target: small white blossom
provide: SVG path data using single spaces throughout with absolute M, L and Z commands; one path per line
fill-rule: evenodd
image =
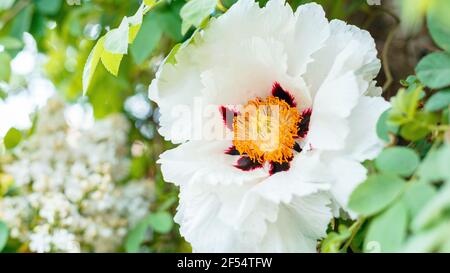
M 11 230 L 11 237 L 27 245 L 30 251 L 37 252 L 110 252 L 115 251 L 121 246 L 129 228 L 133 226 L 148 213 L 153 193 L 153 183 L 147 180 L 131 181 L 120 185 L 116 183 L 127 177 L 130 164 L 127 155 L 127 143 L 129 124 L 123 115 L 115 115 L 95 123 L 92 128 L 80 131 L 69 127 L 64 117 L 65 104 L 57 99 L 51 99 L 40 112 L 34 134 L 30 138 L 23 141 L 14 151 L 14 159 L 3 167 L 4 171 L 12 176 L 15 182 L 14 195 L 9 195 L 0 200 L 0 218 L 8 224 Z

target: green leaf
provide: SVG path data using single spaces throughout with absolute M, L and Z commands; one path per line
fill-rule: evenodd
M 172 205 L 176 203 L 178 200 L 179 199 L 175 196 L 172 196 L 170 197 L 160 204 L 158 210 L 160 211 L 169 210 Z
M 406 184 L 404 180 L 393 174 L 379 174 L 370 176 L 367 180 L 356 188 L 351 195 L 349 203 L 350 209 L 363 216 L 369 216 L 377 213 L 385 208 L 398 197 L 399 197 L 405 188 Z
M 151 54 L 158 44 L 160 40 L 162 35 L 162 31 L 159 25 L 159 21 L 157 16 L 153 13 L 146 16 L 143 21 L 141 28 L 135 39 L 133 43 L 130 47 L 131 54 L 136 64 L 142 64 Z
M 427 253 L 439 251 L 441 247 L 448 247 L 448 240 L 450 237 L 450 222 L 444 222 L 428 230 L 422 231 L 415 235 L 410 238 L 406 244 L 402 252 L 411 253 Z M 449 252 L 444 250 L 443 252 Z
M 127 54 L 128 50 L 129 32 L 129 25 L 127 17 L 124 17 L 119 27 L 111 30 L 105 35 L 104 49 L 110 53 L 117 54 Z
M 61 0 L 34 0 L 37 10 L 41 13 L 45 15 L 54 15 L 58 13 L 61 8 L 63 1 Z
M 437 53 L 432 53 L 423 58 L 419 63 L 416 68 L 416 72 L 418 77 L 422 83 L 429 87 L 433 89 L 438 89 L 443 88 L 450 85 L 450 53 L 442 52 L 435 52 Z
M 436 192 L 435 188 L 429 184 L 425 183 L 415 182 L 408 188 L 403 196 L 403 200 L 408 209 L 409 213 L 412 218 L 415 217 L 426 204 L 429 201 L 435 196 Z
M 20 40 L 13 37 L 1 37 L 0 40 L 0 45 L 2 45 L 5 49 L 9 50 L 13 50 L 22 48 L 23 46 L 23 42 Z
M 0 73 L 0 82 L 4 81 L 5 82 L 9 82 L 9 81 L 11 74 L 11 68 L 10 64 L 11 60 L 10 56 L 5 52 L 0 52 L 0 68 L 1 66 Z
M 24 32 L 28 32 L 30 30 L 32 18 L 33 17 L 34 7 L 33 5 L 29 5 L 21 11 L 15 18 L 12 24 L 10 35 L 15 38 L 22 40 Z
M 14 128 L 11 128 L 7 133 L 5 136 L 3 141 L 4 141 L 5 146 L 7 149 L 11 149 L 17 146 L 20 142 L 22 138 L 22 133 L 18 130 Z
M 450 209 L 450 183 L 447 184 L 441 188 L 437 195 L 429 202 L 426 205 L 414 219 L 411 226 L 413 231 L 418 231 L 431 225 L 435 223 L 444 218 L 445 213 Z
M 131 253 L 138 252 L 141 244 L 145 239 L 146 234 L 148 229 L 151 228 L 155 231 L 161 233 L 169 233 L 173 226 L 173 222 L 172 217 L 168 212 L 161 212 L 153 213 L 149 215 L 143 219 L 128 233 L 125 244 L 125 248 L 127 252 Z
M 7 241 L 8 241 L 9 231 L 8 227 L 4 222 L 0 221 L 0 253 L 3 250 L 6 245 Z
M 387 123 L 389 117 L 390 109 L 388 109 L 381 115 L 377 123 L 376 129 L 378 137 L 386 142 L 390 142 L 390 138 L 389 137 L 390 134 L 397 134 L 399 130 L 398 126 L 394 126 Z
M 170 232 L 173 226 L 173 221 L 172 217 L 170 213 L 163 211 L 159 211 L 161 212 L 154 213 L 149 215 L 147 219 L 150 225 L 156 232 L 164 234 Z
M 376 168 L 382 172 L 396 174 L 402 176 L 407 177 L 411 176 L 418 166 L 420 162 L 420 158 L 414 150 L 404 147 L 394 147 L 385 149 L 376 159 L 375 162 Z
M 448 144 L 442 147 L 438 150 L 434 150 L 428 153 L 428 154 L 418 169 L 417 173 L 421 181 L 432 183 L 433 182 L 438 182 L 444 180 L 450 180 L 450 168 L 448 168 L 448 162 L 450 162 L 450 148 Z
M 130 23 L 128 39 L 128 43 L 131 44 L 133 43 L 141 27 L 144 13 L 144 8 L 145 8 L 144 4 L 141 4 L 141 5 L 137 11 L 134 15 L 128 18 L 128 22 Z
M 131 253 L 133 253 L 138 252 L 141 245 L 145 238 L 149 225 L 146 219 L 143 219 L 132 229 L 129 232 L 126 238 L 125 243 L 125 248 L 126 252 Z
M 427 18 L 428 28 L 432 37 L 436 44 L 446 51 L 450 51 L 450 21 L 448 17 L 450 13 L 450 1 L 446 0 L 435 0 L 430 6 L 428 10 Z
M 390 208 L 381 214 L 375 217 L 370 223 L 364 244 L 364 250 L 368 252 L 372 251 L 375 246 L 381 252 L 387 253 L 398 252 L 401 248 L 405 239 L 407 230 L 407 210 L 405 206 L 402 202 L 397 202 Z
M 204 20 L 205 19 L 210 16 L 210 14 L 214 11 L 217 4 L 217 0 L 191 0 L 184 5 L 180 11 L 180 15 L 183 21 L 182 24 L 182 33 L 183 35 L 188 31 L 191 26 L 199 27 Z
M 168 6 L 163 6 L 155 10 L 154 14 L 158 19 L 158 24 L 165 34 L 166 34 L 175 42 L 181 42 L 183 38 L 181 31 L 181 27 L 182 21 L 180 15 L 179 15 L 181 7 L 182 1 L 178 1 Z
M 450 88 L 448 89 L 442 90 L 430 97 L 425 105 L 425 110 L 430 112 L 435 111 L 439 111 L 449 107 L 450 103 Z
M 120 65 L 123 58 L 123 54 L 117 54 L 109 52 L 105 50 L 104 50 L 101 55 L 101 60 L 108 72 L 115 76 L 117 76 L 119 71 Z
M 88 88 L 101 57 L 104 50 L 104 37 L 103 37 L 98 40 L 96 44 L 92 50 L 88 58 L 84 67 L 82 80 L 83 88 L 83 94 L 84 96 L 87 92 Z
M 400 135 L 407 140 L 413 141 L 417 141 L 427 136 L 430 132 L 430 125 L 435 125 L 439 121 L 439 117 L 434 113 L 420 112 L 415 115 L 415 118 L 408 123 L 403 126 L 400 131 Z

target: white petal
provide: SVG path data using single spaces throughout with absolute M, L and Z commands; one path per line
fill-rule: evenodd
M 274 82 L 284 80 L 287 68 L 287 56 L 284 51 L 283 44 L 274 40 L 265 40 L 261 38 L 254 37 L 237 42 L 226 49 L 227 53 L 222 56 L 217 56 L 215 61 L 206 72 L 202 73 L 203 81 L 205 87 L 204 96 L 210 98 L 214 103 L 240 105 L 246 104 L 251 99 L 258 97 L 266 97 L 270 95 Z
M 312 61 L 311 55 L 323 47 L 330 34 L 330 30 L 328 20 L 326 19 L 324 10 L 320 5 L 313 3 L 312 3 L 299 6 L 295 14 L 296 19 L 295 28 L 286 45 L 288 54 L 289 74 L 294 77 L 297 77 L 303 74 L 306 70 L 307 65 Z
M 343 154 L 351 155 L 354 159 L 361 162 L 368 159 L 374 159 L 382 149 L 384 144 L 378 137 L 376 133 L 376 127 L 378 120 L 382 113 L 390 107 L 390 105 L 383 97 L 361 97 L 359 103 L 352 112 L 349 120 L 350 132 L 346 140 L 345 148 Z
M 320 170 L 325 167 L 326 167 L 320 160 L 319 154 L 305 152 L 296 156 L 290 163 L 290 169 L 287 171 L 279 172 L 273 175 L 261 182 L 252 190 L 264 198 L 274 203 L 289 203 L 294 196 L 305 196 L 323 190 L 329 190 L 329 185 L 325 182 L 329 181 L 329 177 L 326 172 Z
M 268 202 L 264 200 L 253 213 L 257 215 L 260 214 L 267 215 L 267 210 L 272 211 L 270 218 L 250 217 L 243 226 L 234 226 L 233 221 L 237 216 L 236 206 L 243 206 L 239 199 L 249 189 L 245 186 L 234 186 L 204 187 L 198 185 L 181 186 L 180 205 L 175 220 L 181 225 L 180 232 L 192 245 L 195 252 L 315 252 L 317 240 L 325 235 L 325 231 L 332 215 L 329 206 L 329 198 L 324 194 L 320 193 L 308 196 L 293 198 L 290 203 L 280 205 Z M 232 198 L 228 198 L 230 194 L 236 195 Z M 229 211 L 224 214 L 224 210 Z
M 304 77 L 313 94 L 319 89 L 323 82 L 329 77 L 335 77 L 346 73 L 349 71 L 354 71 L 356 75 L 367 81 L 371 81 L 378 73 L 381 67 L 380 61 L 377 57 L 377 52 L 375 42 L 368 32 L 360 29 L 354 26 L 348 25 L 344 22 L 338 20 L 334 20 L 330 22 L 331 34 L 329 38 L 326 42 L 326 46 L 313 54 L 314 62 L 310 63 Z
M 227 141 L 214 141 L 210 142 L 198 141 L 190 141 L 180 145 L 176 148 L 167 151 L 163 153 L 158 161 L 161 165 L 161 169 L 164 176 L 165 181 L 173 183 L 177 185 L 184 185 L 192 181 L 192 183 L 203 182 L 211 184 L 241 184 L 247 182 L 259 181 L 269 176 L 268 172 L 262 168 L 246 172 L 239 169 L 234 166 L 239 156 L 231 156 L 224 153 L 232 145 Z
M 259 249 L 263 252 L 300 252 L 304 253 L 309 252 L 316 252 L 317 240 L 325 236 L 328 224 L 332 217 L 330 209 L 328 206 L 329 200 L 325 194 L 318 194 L 310 196 L 294 198 L 291 203 L 280 206 L 278 218 L 275 222 L 268 224 L 267 232 Z
M 149 97 L 159 105 L 161 117 L 159 121 L 160 127 L 159 131 L 162 136 L 174 143 L 181 143 L 190 139 L 192 130 L 191 126 L 187 126 L 183 124 L 191 125 L 195 98 L 201 101 L 201 91 L 202 87 L 200 79 L 200 73 L 190 62 L 182 62 L 175 65 L 169 64 L 164 65 L 158 73 L 149 88 Z
M 337 150 L 342 149 L 345 144 L 345 140 L 349 132 L 349 127 L 347 119 L 353 109 L 356 105 L 363 89 L 367 89 L 367 86 L 360 86 L 356 76 L 351 71 L 337 78 L 324 83 L 317 93 L 313 104 L 313 108 L 307 140 L 313 149 L 328 150 Z

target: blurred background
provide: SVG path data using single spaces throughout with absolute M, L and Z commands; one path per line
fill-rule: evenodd
M 180 237 L 177 226 L 172 220 L 177 202 L 177 188 L 163 181 L 156 160 L 161 152 L 172 147 L 157 134 L 158 108 L 147 99 L 148 87 L 158 67 L 173 46 L 189 38 L 194 28 L 182 36 L 180 12 L 186 0 L 167 0 L 144 17 L 141 29 L 123 60 L 117 77 L 110 74 L 102 65 L 98 66 L 86 95 L 82 96 L 82 81 L 83 67 L 97 39 L 109 30 L 118 26 L 124 16 L 133 16 L 142 2 L 138 0 L 0 0 L 0 139 L 4 138 L 4 144 L 0 150 L 0 229 L 9 229 L 9 234 L 3 252 L 34 252 L 89 251 L 112 252 L 117 251 L 140 252 L 190 252 L 190 246 Z M 384 66 L 378 80 L 388 99 L 398 88 L 400 79 L 414 73 L 414 67 L 419 59 L 435 49 L 422 25 L 424 11 L 429 0 L 413 0 L 415 5 L 402 5 L 403 1 L 382 1 L 381 5 L 376 5 L 377 1 L 353 0 L 317 1 L 325 7 L 329 19 L 341 19 L 370 31 L 375 38 Z M 294 9 L 299 5 L 310 1 L 294 0 L 289 2 Z M 223 0 L 222 5 L 229 8 L 235 0 Z M 213 16 L 221 15 L 219 10 Z

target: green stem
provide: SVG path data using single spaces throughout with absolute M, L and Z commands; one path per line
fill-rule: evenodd
M 365 217 L 361 217 L 354 223 L 352 225 L 349 229 L 351 231 L 351 235 L 349 239 L 346 242 L 342 250 L 346 252 L 348 248 L 351 244 L 353 240 L 357 233 L 360 229 L 366 220 L 366 218 Z

